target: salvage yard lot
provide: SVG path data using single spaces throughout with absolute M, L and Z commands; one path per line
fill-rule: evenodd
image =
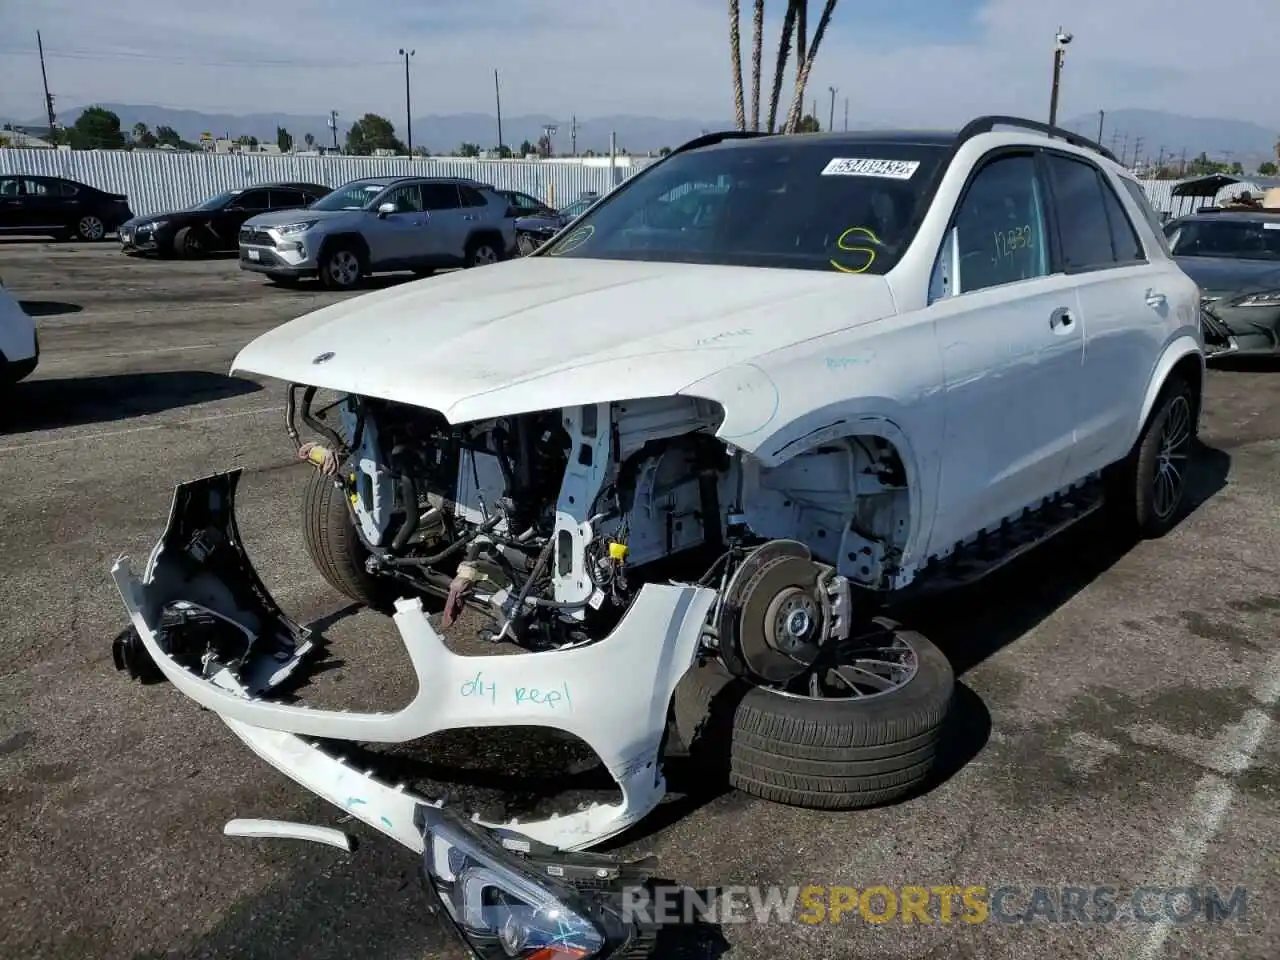
M 42 364 L 0 411 L 0 828 L 7 842 L 0 868 L 0 955 L 8 957 L 457 957 L 426 913 L 413 856 L 360 825 L 355 853 L 283 841 L 226 840 L 224 821 L 246 815 L 334 824 L 338 812 L 253 757 L 217 719 L 165 686 L 138 687 L 112 668 L 109 643 L 125 618 L 107 570 L 121 551 L 140 569 L 163 525 L 175 483 L 233 466 L 244 468 L 237 513 L 250 555 L 282 606 L 328 638 L 328 662 L 311 685 L 326 702 L 392 708 L 411 696 L 406 662 L 390 619 L 350 609 L 309 566 L 298 522 L 302 474 L 284 430 L 281 385 L 227 377 L 232 356 L 255 335 L 343 295 L 272 288 L 227 260 L 164 262 L 128 260 L 113 245 L 0 242 L 0 276 L 39 319 Z M 1280 724 L 1280 363 L 1210 371 L 1194 510 L 1168 538 L 1116 555 L 1084 529 L 1013 566 L 982 587 L 913 612 L 911 621 L 950 654 L 960 680 L 955 742 L 933 790 L 894 807 L 838 815 L 796 810 L 731 794 L 683 797 L 693 772 L 671 760 L 672 803 L 620 849 L 659 854 L 662 876 L 700 891 L 728 886 L 1018 887 L 1003 913 L 1025 912 L 1032 887 L 1116 886 L 1121 904 L 1133 886 L 1247 888 L 1247 912 L 1222 923 L 998 922 L 966 923 L 958 906 L 950 921 L 870 923 L 854 908 L 837 923 L 706 923 L 671 932 L 663 956 L 949 958 L 1164 957 L 1259 958 L 1280 956 Z M 465 768 L 530 769 L 525 743 L 479 742 L 444 759 Z

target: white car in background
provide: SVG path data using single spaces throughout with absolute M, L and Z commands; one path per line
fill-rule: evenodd
M 37 368 L 39 357 L 39 343 L 34 319 L 25 312 L 20 303 L 4 285 L 0 278 L 0 388 L 11 386 L 29 376 Z

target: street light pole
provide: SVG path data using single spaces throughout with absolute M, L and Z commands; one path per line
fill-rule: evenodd
M 1065 32 L 1060 27 L 1056 35 L 1055 42 L 1049 121 L 1049 127 L 1056 126 L 1060 84 L 1060 79 L 1066 46 L 1072 42 L 1073 35 Z
M 500 91 L 499 78 L 499 72 L 496 68 L 494 71 L 495 93 L 495 98 L 497 114 L 498 154 L 500 160 L 503 156 L 503 142 Z
M 407 147 L 411 158 L 413 154 L 413 146 L 410 89 L 410 77 L 409 64 L 410 58 L 416 54 L 415 50 L 408 50 L 401 48 L 398 53 L 404 58 L 405 70 L 406 129 L 407 135 Z
M 834 131 L 834 111 L 837 88 L 834 86 L 829 86 L 830 98 L 830 105 L 828 131 Z

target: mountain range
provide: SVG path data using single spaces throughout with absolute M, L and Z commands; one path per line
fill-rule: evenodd
M 1140 138 L 1142 156 L 1155 160 L 1162 151 L 1165 158 L 1180 156 L 1185 149 L 1188 159 L 1206 151 L 1212 159 L 1238 161 L 1251 171 L 1263 160 L 1274 159 L 1278 130 L 1252 122 L 1219 118 L 1199 118 L 1158 111 L 1127 109 L 1107 112 L 1102 119 L 1104 144 L 1132 159 Z M 578 119 L 537 114 L 502 117 L 503 140 L 517 147 L 524 139 L 535 144 L 546 126 L 554 126 L 553 148 L 558 152 L 608 151 L 611 134 L 616 134 L 618 147 L 637 154 L 677 145 L 710 130 L 730 129 L 734 124 L 727 120 L 670 119 L 646 116 L 622 115 Z M 309 132 L 322 144 L 332 142 L 328 116 L 300 114 L 219 114 L 149 105 L 102 103 L 118 115 L 126 132 L 140 121 L 153 130 L 168 125 L 193 142 L 205 131 L 215 136 L 252 136 L 267 142 L 275 140 L 277 126 L 283 126 L 299 141 Z M 497 141 L 497 118 L 486 113 L 417 116 L 413 120 L 413 142 L 438 154 L 454 151 L 464 142 L 491 148 Z M 1090 137 L 1098 135 L 1099 117 L 1094 114 L 1065 120 L 1062 126 Z M 337 135 L 342 142 L 353 118 L 339 115 Z M 71 124 L 83 107 L 62 110 L 60 122 Z M 43 119 L 9 122 L 33 128 L 44 127 Z M 883 122 L 851 124 L 855 130 L 890 125 Z M 405 135 L 402 120 L 390 117 L 402 139 Z

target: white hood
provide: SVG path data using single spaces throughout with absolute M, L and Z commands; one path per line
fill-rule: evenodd
M 249 343 L 234 360 L 232 370 L 435 409 L 456 423 L 558 407 L 642 397 L 675 395 L 701 379 L 780 347 L 893 313 L 892 298 L 884 278 L 812 271 L 579 259 L 559 260 L 541 255 L 424 279 L 336 303 L 277 327 Z

